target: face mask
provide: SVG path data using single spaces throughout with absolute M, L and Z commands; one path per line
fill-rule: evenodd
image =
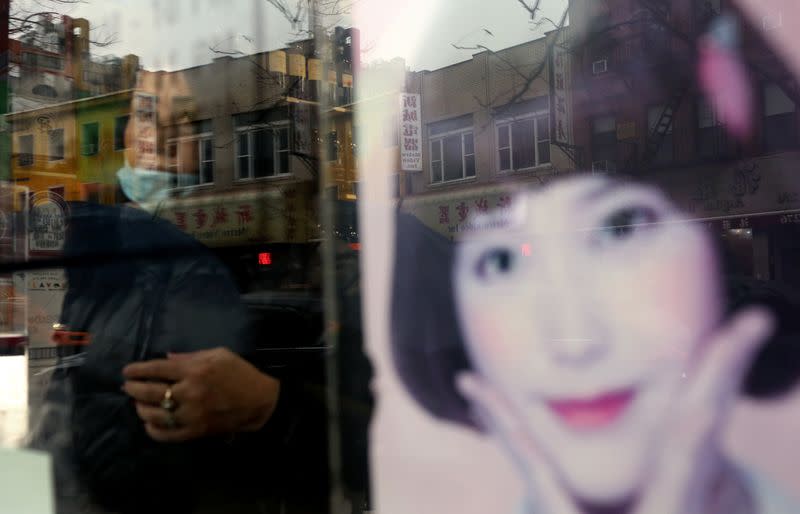
M 175 187 L 175 174 L 166 172 L 135 167 L 131 167 L 126 159 L 125 165 L 116 172 L 123 192 L 131 201 L 141 204 L 148 203 L 156 203 L 167 198 L 167 194 L 168 190 Z

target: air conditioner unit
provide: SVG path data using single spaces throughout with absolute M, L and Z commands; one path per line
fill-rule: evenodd
M 592 62 L 592 71 L 593 75 L 597 75 L 605 73 L 608 71 L 608 63 L 607 59 L 603 59 Z
M 604 160 L 592 162 L 592 174 L 603 174 L 612 173 L 616 172 L 616 163 L 612 161 Z
M 782 12 L 776 12 L 762 16 L 762 26 L 765 31 L 769 31 L 777 29 L 782 27 Z

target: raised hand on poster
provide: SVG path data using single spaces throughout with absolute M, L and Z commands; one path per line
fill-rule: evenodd
M 696 366 L 683 380 L 669 410 L 663 444 L 658 444 L 638 496 L 623 498 L 623 503 L 634 503 L 630 511 L 635 514 L 753 513 L 751 502 L 733 467 L 725 461 L 720 450 L 720 431 L 736 397 L 739 385 L 756 350 L 768 337 L 772 324 L 771 315 L 763 309 L 750 308 L 737 315 L 701 344 L 703 351 Z M 579 514 L 586 502 L 569 489 L 559 478 L 559 472 L 538 448 L 548 443 L 536 439 L 525 427 L 524 417 L 501 392 L 472 372 L 463 372 L 457 379 L 459 391 L 467 398 L 480 425 L 498 441 L 523 478 L 530 509 L 539 514 Z

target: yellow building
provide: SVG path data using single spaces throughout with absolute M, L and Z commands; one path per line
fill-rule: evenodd
M 19 112 L 8 115 L 12 133 L 12 178 L 15 183 L 26 186 L 34 193 L 48 191 L 58 194 L 68 201 L 87 200 L 102 203 L 114 203 L 116 195 L 116 172 L 124 164 L 125 132 L 131 105 L 132 89 L 118 92 Z

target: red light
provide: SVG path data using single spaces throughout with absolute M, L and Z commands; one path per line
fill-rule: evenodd
M 349 243 L 348 246 L 351 249 L 355 251 L 359 251 L 361 248 L 361 247 L 360 243 Z
M 258 254 L 258 261 L 259 265 L 263 266 L 267 266 L 272 264 L 271 253 L 267 252 L 263 252 Z
M 531 256 L 531 245 L 528 243 L 526 243 L 521 245 L 521 251 L 522 255 L 527 257 Z

